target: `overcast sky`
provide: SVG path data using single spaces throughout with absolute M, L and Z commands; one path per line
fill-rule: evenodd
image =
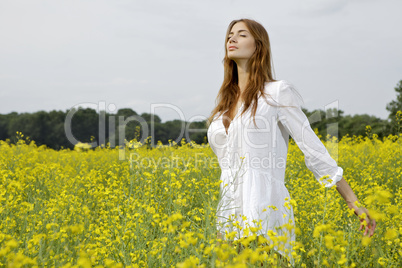
M 245 17 L 257 20 L 267 29 L 270 37 L 274 63 L 275 79 L 292 82 L 304 98 L 304 107 L 310 110 L 321 109 L 338 101 L 339 108 L 347 114 L 369 114 L 385 119 L 388 115 L 386 104 L 397 98 L 394 88 L 402 76 L 402 0 L 339 0 L 237 1 L 149 0 L 145 1 L 113 0 L 70 0 L 66 1 L 0 0 L 0 113 L 66 110 L 77 106 L 106 108 L 108 112 L 123 108 L 130 108 L 140 114 L 153 111 L 161 117 L 163 121 L 179 118 L 191 120 L 208 116 L 213 108 L 216 96 L 223 79 L 224 36 L 228 25 L 232 20 Z

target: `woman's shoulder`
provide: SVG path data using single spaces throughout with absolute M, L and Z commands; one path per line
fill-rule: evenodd
M 293 84 L 287 80 L 274 80 L 276 81 L 267 82 L 265 85 L 264 93 L 268 95 L 276 101 L 288 103 L 290 99 L 294 100 L 292 102 L 296 101 L 300 104 L 304 103 L 300 94 Z
M 287 80 L 273 80 L 275 81 L 270 81 L 265 83 L 265 89 L 269 89 L 268 90 L 273 88 L 274 89 L 279 88 L 290 87 L 294 87 L 294 85 L 290 82 Z
M 287 89 L 294 88 L 293 84 L 286 80 L 277 80 L 273 81 L 267 82 L 265 84 L 264 93 L 268 94 L 272 97 L 279 97 L 279 95 L 285 91 L 287 91 Z

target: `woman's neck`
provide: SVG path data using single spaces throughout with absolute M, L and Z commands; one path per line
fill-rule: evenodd
M 245 89 L 248 83 L 249 75 L 249 73 L 246 67 L 246 64 L 240 65 L 238 63 L 237 67 L 238 79 L 238 85 L 240 89 L 241 94 Z

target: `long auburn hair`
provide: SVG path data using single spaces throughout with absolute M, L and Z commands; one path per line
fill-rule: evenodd
M 216 98 L 217 105 L 213 110 L 208 120 L 208 126 L 212 121 L 217 113 L 220 115 L 224 112 L 223 123 L 227 130 L 234 116 L 234 111 L 241 92 L 238 83 L 237 63 L 228 57 L 226 45 L 228 41 L 228 37 L 231 30 L 234 25 L 239 22 L 245 23 L 249 31 L 255 40 L 256 50 L 248 61 L 249 81 L 241 96 L 244 101 L 244 107 L 241 115 L 252 106 L 252 114 L 255 123 L 255 115 L 257 108 L 259 93 L 265 97 L 264 92 L 264 86 L 265 82 L 277 81 L 273 77 L 272 72 L 273 66 L 269 38 L 268 34 L 264 27 L 259 23 L 253 20 L 247 19 L 240 19 L 231 21 L 228 27 L 225 38 L 225 56 L 223 60 L 224 68 L 224 80 Z

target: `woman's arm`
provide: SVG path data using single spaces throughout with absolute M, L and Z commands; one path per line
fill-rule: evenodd
M 358 199 L 349 185 L 342 176 L 343 174 L 343 169 L 337 166 L 335 160 L 331 157 L 323 144 L 312 129 L 306 116 L 301 108 L 301 99 L 292 85 L 285 81 L 282 81 L 277 93 L 278 102 L 282 105 L 278 109 L 278 119 L 295 141 L 304 154 L 306 166 L 313 172 L 316 179 L 326 187 L 332 187 L 336 185 L 338 191 L 345 200 L 349 208 L 354 210 L 355 214 L 359 217 L 362 213 L 366 213 L 366 219 L 360 219 L 361 223 L 360 230 L 365 229 L 364 235 L 373 235 L 376 225 L 375 220 L 371 218 L 366 208 L 362 207 L 358 207 L 355 203 Z M 328 174 L 333 174 L 328 180 L 322 181 L 319 179 Z M 367 221 L 367 225 L 364 227 L 363 221 Z
M 360 219 L 361 223 L 362 223 L 359 229 L 360 230 L 365 229 L 364 235 L 365 235 L 369 234 L 370 238 L 374 233 L 374 231 L 376 227 L 376 223 L 374 219 L 371 218 L 367 209 L 363 207 L 357 207 L 355 203 L 358 200 L 352 189 L 343 177 L 342 178 L 342 179 L 336 183 L 336 188 L 340 194 L 346 202 L 349 208 L 354 210 L 354 213 L 358 216 L 359 216 L 363 213 L 367 214 L 365 219 Z M 364 227 L 363 221 L 367 221 L 367 225 Z
M 302 110 L 301 106 L 302 100 L 296 89 L 289 83 L 285 81 L 281 81 L 276 94 L 277 101 L 280 105 L 278 108 L 278 120 L 293 139 L 303 153 L 306 166 L 311 171 L 318 182 L 326 187 L 333 187 L 336 183 L 342 179 L 343 169 L 337 165 L 336 161 L 331 157 L 328 151 L 322 142 L 312 129 L 308 119 Z M 322 178 L 326 176 L 325 180 Z

